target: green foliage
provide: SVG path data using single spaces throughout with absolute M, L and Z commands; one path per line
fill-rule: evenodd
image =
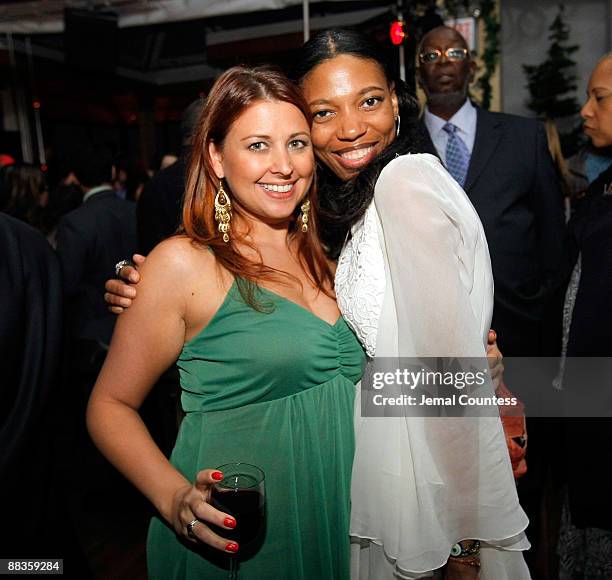
M 480 0 L 480 16 L 484 24 L 485 37 L 482 58 L 485 70 L 478 80 L 476 85 L 481 91 L 481 100 L 480 104 L 483 108 L 488 110 L 490 106 L 492 97 L 491 79 L 496 69 L 499 59 L 500 48 L 499 47 L 499 36 L 501 27 L 495 11 L 495 0 Z
M 581 110 L 575 94 L 577 87 L 576 82 L 577 78 L 574 72 L 576 63 L 571 56 L 579 49 L 578 45 L 569 45 L 570 31 L 564 19 L 564 5 L 560 3 L 558 13 L 549 28 L 549 33 L 548 37 L 550 44 L 545 60 L 539 65 L 523 65 L 530 97 L 527 103 L 528 108 L 538 115 L 553 119 L 567 118 L 575 115 Z M 559 134 L 564 155 L 569 156 L 575 152 L 581 144 L 582 134 L 578 121 L 569 131 Z
M 530 95 L 528 107 L 538 115 L 546 116 L 553 119 L 570 116 L 576 114 L 580 108 L 575 96 L 577 78 L 573 72 L 576 63 L 571 57 L 578 49 L 578 45 L 568 45 L 569 35 L 569 29 L 564 20 L 564 5 L 560 4 L 558 13 L 549 29 L 549 37 L 550 44 L 547 54 L 547 58 L 540 65 L 522 65 L 527 78 L 527 85 Z

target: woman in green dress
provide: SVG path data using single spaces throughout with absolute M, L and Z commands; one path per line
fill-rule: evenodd
M 364 361 L 361 347 L 339 314 L 333 292 L 333 270 L 318 241 L 314 181 L 314 157 L 310 136 L 309 109 L 298 89 L 272 69 L 234 67 L 217 79 L 195 133 L 185 197 L 182 234 L 163 242 L 148 256 L 139 288 L 139 300 L 118 321 L 109 353 L 88 406 L 88 426 L 95 443 L 111 462 L 153 503 L 160 516 L 152 520 L 147 545 L 150 578 L 227 578 L 225 554 L 241 554 L 241 547 L 211 530 L 209 523 L 230 531 L 241 522 L 209 505 L 211 485 L 223 475 L 214 467 L 231 462 L 246 462 L 260 466 L 266 474 L 266 533 L 260 550 L 240 563 L 241 579 L 283 578 L 340 580 L 349 577 L 349 486 L 353 453 L 353 399 Z M 159 375 L 177 358 L 181 374 L 182 404 L 186 414 L 170 461 L 158 450 L 137 411 Z

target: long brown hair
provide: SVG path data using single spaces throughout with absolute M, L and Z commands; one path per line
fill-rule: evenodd
M 212 248 L 219 265 L 234 275 L 243 298 L 254 308 L 261 309 L 261 305 L 254 297 L 254 285 L 263 280 L 273 279 L 284 283 L 293 278 L 287 273 L 246 258 L 237 249 L 237 244 L 245 245 L 258 253 L 257 249 L 235 230 L 230 231 L 230 240 L 227 244 L 218 233 L 214 217 L 214 201 L 219 183 L 213 170 L 209 150 L 210 142 L 221 148 L 232 125 L 247 108 L 259 101 L 277 101 L 290 103 L 298 108 L 310 124 L 312 115 L 298 87 L 291 83 L 282 72 L 271 67 L 248 68 L 243 66 L 237 66 L 228 70 L 217 79 L 210 92 L 193 133 L 191 157 L 188 167 L 183 212 L 182 226 L 179 230 L 200 246 Z M 333 286 L 333 275 L 318 237 L 317 226 L 317 205 L 315 179 L 313 175 L 313 183 L 307 195 L 311 203 L 307 232 L 301 232 L 297 223 L 300 207 L 296 207 L 295 218 L 290 227 L 290 235 L 299 236 L 298 257 L 313 283 L 329 295 Z M 234 213 L 240 213 L 239 208 L 234 207 Z

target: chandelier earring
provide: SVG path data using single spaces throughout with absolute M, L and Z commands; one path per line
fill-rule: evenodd
M 301 221 L 301 229 L 305 234 L 308 230 L 308 223 L 310 207 L 310 200 L 306 200 L 301 206 L 301 214 L 298 221 Z
M 229 196 L 224 190 L 222 180 L 220 180 L 218 190 L 216 194 L 214 203 L 215 211 L 215 220 L 218 224 L 218 231 L 222 236 L 225 243 L 229 242 L 229 231 L 232 214 L 231 213 L 231 202 Z

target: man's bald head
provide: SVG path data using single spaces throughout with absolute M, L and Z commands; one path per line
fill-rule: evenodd
M 427 42 L 435 43 L 440 35 L 449 39 L 454 43 L 456 47 L 469 49 L 467 42 L 463 36 L 455 29 L 447 26 L 438 26 L 427 32 L 422 38 L 419 44 L 418 50 L 418 54 L 423 52 L 423 48 Z

